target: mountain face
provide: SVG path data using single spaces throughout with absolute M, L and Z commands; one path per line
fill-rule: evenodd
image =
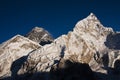
M 56 39 L 54 41 L 53 39 L 47 31 L 42 28 L 35 27 L 35 28 L 24 37 L 21 38 L 25 40 L 19 40 L 15 43 L 11 43 L 12 40 L 17 41 L 13 38 L 4 43 L 0 46 L 0 68 L 1 76 L 0 74 L 1 79 L 8 79 L 15 80 L 13 79 L 28 80 L 41 80 L 39 79 L 46 80 L 116 80 L 120 79 L 120 43 L 119 45 L 120 39 L 120 33 L 118 32 L 113 31 L 112 28 L 104 27 L 93 13 L 92 12 L 89 16 L 84 19 L 79 21 L 75 26 L 72 31 L 68 32 L 68 34 L 64 35 L 62 35 Z M 4 66 L 9 65 L 5 63 L 8 62 L 10 65 L 6 67 L 8 68 L 3 69 Z M 13 48 L 17 49 L 17 52 L 14 52 Z M 31 46 L 35 46 L 33 47 L 31 49 Z M 10 48 L 8 49 L 9 44 Z M 23 45 L 22 49 L 20 46 L 22 46 Z M 26 47 L 27 44 L 27 49 Z M 8 51 L 13 51 L 11 52 Z
M 12 63 L 13 65 L 13 62 L 22 57 L 23 57 L 27 56 L 30 52 L 36 49 L 41 47 L 39 44 L 32 41 L 22 36 L 18 35 L 16 35 L 16 36 L 9 40 L 3 43 L 0 47 L 0 77 L 5 76 L 11 76 L 9 75 L 11 72 L 11 68 L 10 70 Z M 16 66 L 15 66 L 16 68 L 18 67 Z
M 36 27 L 31 30 L 33 31 L 31 31 L 26 35 L 24 36 L 28 38 L 29 38 L 29 39 L 34 41 L 38 43 L 43 46 L 43 45 L 52 43 L 54 39 L 52 37 L 48 31 L 44 30 L 45 29 L 38 27 Z

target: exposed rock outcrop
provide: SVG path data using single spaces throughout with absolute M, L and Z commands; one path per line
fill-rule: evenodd
M 43 45 L 52 43 L 54 39 L 53 38 L 50 33 L 42 28 L 38 27 L 36 27 L 31 30 L 33 31 L 31 31 L 27 34 L 24 36 L 38 43 L 43 46 Z

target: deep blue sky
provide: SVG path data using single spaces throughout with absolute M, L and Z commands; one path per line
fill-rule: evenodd
M 109 26 L 113 28 L 114 30 L 119 31 L 120 31 L 120 1 L 118 0 L 0 0 L 0 43 L 9 39 L 17 34 L 25 35 L 28 32 L 34 27 L 37 26 L 42 27 L 49 31 L 53 36 L 55 38 L 61 35 L 61 34 L 65 34 L 70 30 L 72 30 L 75 24 L 80 20 L 86 17 L 92 12 L 95 14 L 102 23 L 105 26 Z

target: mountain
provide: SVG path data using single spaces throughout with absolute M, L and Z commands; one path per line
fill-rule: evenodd
M 3 78 L 1 74 L 1 78 L 7 80 L 9 79 L 14 80 L 14 79 L 21 80 L 49 80 L 116 80 L 120 79 L 120 43 L 119 45 L 120 39 L 120 33 L 118 32 L 113 31 L 113 29 L 108 27 L 104 27 L 101 23 L 93 13 L 92 12 L 89 16 L 78 22 L 77 23 L 73 29 L 73 31 L 69 31 L 67 35 L 62 35 L 56 39 L 55 40 L 50 36 L 48 32 L 43 30 L 43 28 L 41 28 L 35 27 L 32 31 L 27 34 L 27 38 L 23 37 L 26 39 L 36 44 L 41 43 L 41 40 L 45 41 L 44 45 L 39 44 L 39 48 L 37 47 L 33 50 L 30 51 L 32 52 L 26 52 L 27 56 L 25 59 L 20 59 L 25 55 L 15 59 L 8 67 L 10 68 L 4 70 L 12 73 L 9 73 L 8 77 L 5 75 Z M 7 74 L 7 72 L 3 71 L 3 69 L 0 70 L 0 71 L 4 72 L 4 74 Z M 7 57 L 7 52 L 3 54 Z M 6 42 L 2 44 L 2 46 L 6 44 L 7 42 Z M 2 59 L 5 57 L 0 58 L 2 64 Z M 20 45 L 17 42 L 16 46 Z M 5 59 L 8 61 L 9 57 Z M 5 65 L 1 64 L 2 66 L 6 66 L 6 63 Z M 47 44 L 46 42 L 50 42 L 51 43 Z M 20 51 L 18 52 L 23 53 L 23 54 L 25 53 Z M 0 57 L 2 53 L 4 52 L 0 51 L 1 52 Z M 21 40 L 20 44 L 23 43 Z M 12 53 L 17 55 L 19 55 L 15 53 L 14 53 Z M 22 60 L 22 63 L 19 62 Z M 20 50 L 24 51 L 21 49 L 20 49 Z
M 34 41 L 38 43 L 43 46 L 43 45 L 52 43 L 54 39 L 53 38 L 49 32 L 44 29 L 39 27 L 36 27 L 31 30 L 33 31 L 30 31 L 27 35 L 26 33 L 25 37 L 29 38 L 29 39 Z
M 0 77 L 5 76 L 10 76 L 11 70 L 10 69 L 13 62 L 20 58 L 24 56 L 26 56 L 32 51 L 36 49 L 41 47 L 39 44 L 32 41 L 27 38 L 24 37 L 20 35 L 17 35 L 15 36 L 9 40 L 3 43 L 0 47 Z M 17 66 L 16 67 L 17 69 Z

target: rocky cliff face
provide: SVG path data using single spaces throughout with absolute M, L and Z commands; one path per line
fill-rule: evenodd
M 54 39 L 52 37 L 50 33 L 42 28 L 38 27 L 36 27 L 31 30 L 33 31 L 30 31 L 27 35 L 26 33 L 25 37 L 29 38 L 29 39 L 34 41 L 38 43 L 43 46 L 43 45 L 52 43 Z
M 29 53 L 29 54 L 23 64 L 21 64 L 19 69 L 16 72 L 15 69 L 11 69 L 13 75 L 11 76 L 14 77 L 20 75 L 25 75 L 21 78 L 30 80 L 34 79 L 51 80 L 86 80 L 86 76 L 88 77 L 87 80 L 116 80 L 120 79 L 119 77 L 120 73 L 120 47 L 119 40 L 120 42 L 120 33 L 115 32 L 110 28 L 104 27 L 93 13 L 92 12 L 89 16 L 82 20 L 77 23 L 73 29 L 74 30 L 67 33 L 69 34 L 63 35 L 54 40 L 48 36 L 45 36 L 41 37 L 41 35 L 37 35 L 36 32 L 41 33 L 41 29 L 36 28 L 31 31 L 33 32 L 28 33 L 28 38 L 36 42 L 40 43 L 42 39 L 44 41 L 48 40 L 49 41 L 53 41 L 52 43 L 44 45 Z M 14 66 L 17 66 L 17 63 L 14 63 Z M 72 71 L 73 73 L 74 74 L 70 75 L 69 75 Z M 81 76 L 86 75 L 85 78 Z M 67 64 L 66 61 L 70 61 Z M 86 69 L 83 67 L 86 66 Z M 43 39 L 41 38 L 46 37 Z M 70 70 L 73 69 L 74 71 Z M 75 71 L 79 70 L 78 71 L 78 72 Z M 94 76 L 93 74 L 94 71 Z M 93 75 L 88 75 L 91 74 Z M 51 77 L 52 74 L 52 79 Z

